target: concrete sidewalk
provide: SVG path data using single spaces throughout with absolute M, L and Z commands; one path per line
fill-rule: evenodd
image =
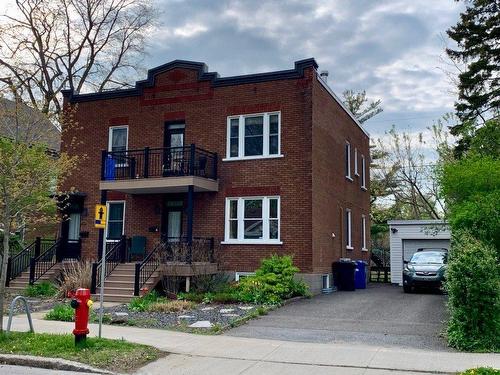
M 230 374 L 329 374 L 336 373 L 350 375 L 367 374 L 367 375 L 427 373 L 439 373 L 450 374 L 470 368 L 481 366 L 500 368 L 500 354 L 480 354 L 449 352 L 438 352 L 427 350 L 414 350 L 362 345 L 305 343 L 222 336 L 205 336 L 162 330 L 117 326 L 103 326 L 103 337 L 118 339 L 123 338 L 129 341 L 154 346 L 172 354 L 143 368 L 139 373 L 151 375 L 156 374 Z M 73 328 L 73 323 L 46 321 L 34 318 L 34 327 L 36 332 L 58 333 L 69 333 Z M 26 317 L 15 317 L 13 321 L 13 330 L 27 331 L 28 327 Z M 97 325 L 91 324 L 90 329 L 93 336 L 99 331 Z

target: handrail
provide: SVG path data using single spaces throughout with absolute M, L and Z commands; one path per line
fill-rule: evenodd
M 140 289 L 149 279 L 153 273 L 157 270 L 161 263 L 160 260 L 160 254 L 165 246 L 165 242 L 159 242 L 154 248 L 144 259 L 143 261 L 135 264 L 135 271 L 134 292 L 134 296 L 139 296 Z
M 215 262 L 214 249 L 214 237 L 194 237 L 190 240 L 186 235 L 181 237 L 168 237 L 164 238 L 166 241 L 166 247 L 163 255 L 166 262 L 184 262 L 188 263 L 197 262 Z
M 119 263 L 123 263 L 125 260 L 126 241 L 126 237 L 122 236 L 118 242 L 114 243 L 106 243 L 106 246 L 110 245 L 110 250 L 106 249 L 105 266 L 105 279 L 112 273 Z M 92 263 L 92 274 L 91 289 L 91 293 L 95 293 L 97 288 L 101 285 L 101 273 L 102 261 Z
M 54 266 L 60 259 L 59 250 L 60 252 L 61 239 L 59 239 L 39 255 L 31 258 L 30 261 L 30 267 L 29 284 L 32 285 Z
M 136 149 L 132 149 L 120 151 L 102 151 L 101 170 L 101 179 L 107 181 L 150 178 L 188 176 L 195 176 L 213 179 L 217 179 L 217 164 L 218 158 L 217 154 L 198 147 L 194 144 L 178 147 L 168 147 Z

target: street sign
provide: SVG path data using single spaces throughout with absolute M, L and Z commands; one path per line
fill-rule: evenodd
M 95 227 L 100 229 L 104 229 L 106 225 L 106 214 L 107 216 L 106 209 L 106 205 L 97 204 L 95 208 Z

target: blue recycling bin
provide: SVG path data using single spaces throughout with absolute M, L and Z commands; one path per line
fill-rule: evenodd
M 366 269 L 367 264 L 365 261 L 359 260 L 355 262 L 356 264 L 355 275 L 354 280 L 355 288 L 358 289 L 366 289 L 367 284 Z
M 105 161 L 105 168 L 104 179 L 107 180 L 115 180 L 115 176 L 116 162 L 112 155 L 108 155 Z

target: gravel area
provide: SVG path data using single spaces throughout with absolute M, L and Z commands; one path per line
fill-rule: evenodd
M 126 304 L 109 307 L 105 307 L 104 312 L 107 318 L 105 322 L 111 322 L 111 324 L 120 324 L 151 328 L 177 329 L 191 331 L 208 330 L 206 329 L 218 330 L 228 326 L 235 321 L 250 315 L 259 307 L 259 306 L 243 304 L 197 304 L 193 309 L 180 312 L 141 312 L 131 311 Z M 95 309 L 97 315 L 100 309 L 96 305 Z
M 64 300 L 52 298 L 26 297 L 31 313 L 35 312 L 52 309 L 56 305 L 64 302 Z M 4 307 L 4 315 L 8 315 L 11 302 L 17 295 L 9 295 L 5 298 Z M 19 300 L 14 307 L 14 315 L 25 313 L 24 304 Z

